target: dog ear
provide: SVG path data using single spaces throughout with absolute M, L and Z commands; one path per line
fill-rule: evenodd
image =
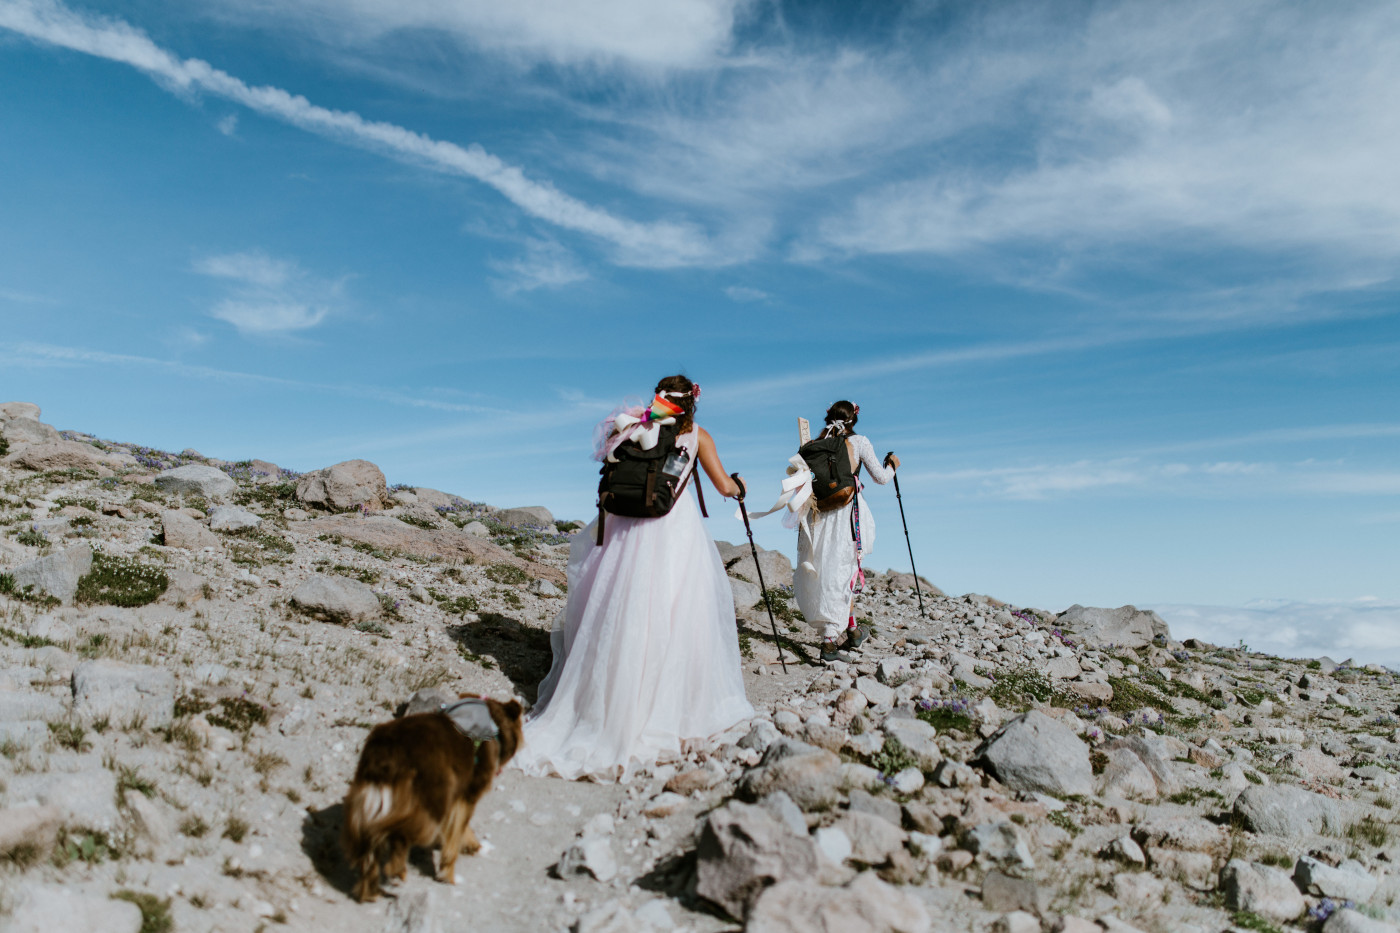
M 521 705 L 517 700 L 513 699 L 503 706 L 503 711 L 509 719 L 519 719 L 523 711 Z

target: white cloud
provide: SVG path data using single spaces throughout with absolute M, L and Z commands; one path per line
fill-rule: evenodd
M 216 123 L 216 127 L 222 135 L 232 136 L 236 133 L 238 122 L 238 114 L 228 114 L 222 118 Z
M 327 0 L 224 0 L 219 6 L 226 15 L 263 21 L 269 18 L 295 22 L 327 39 L 338 43 L 365 44 L 401 33 L 430 32 L 449 36 L 471 46 L 535 61 L 541 60 L 563 64 L 616 64 L 663 69 L 700 67 L 711 64 L 730 47 L 737 10 L 747 5 L 746 0 L 540 0 Z
M 762 290 L 745 286 L 729 286 L 724 289 L 724 294 L 734 301 L 743 303 L 767 301 L 770 297 L 768 293 Z
M 588 272 L 580 266 L 571 252 L 557 242 L 530 238 L 527 242 L 525 254 L 510 260 L 493 260 L 490 265 L 503 277 L 492 280 L 494 287 L 505 295 L 545 288 L 557 288 L 587 280 Z
M 1240 607 L 1184 605 L 1161 605 L 1153 606 L 1167 621 L 1175 639 L 1197 638 L 1216 645 L 1232 645 L 1242 640 L 1253 650 L 1290 658 L 1312 658 L 1328 656 L 1337 661 L 1353 658 L 1357 664 L 1377 663 L 1400 669 L 1400 602 L 1363 598 L 1344 600 L 1290 601 L 1279 600 L 1259 601 Z
M 550 183 L 529 178 L 521 168 L 505 163 L 476 144 L 460 147 L 390 123 L 369 120 L 354 112 L 327 109 L 311 103 L 305 97 L 271 86 L 253 87 L 199 59 L 180 59 L 125 22 L 73 12 L 56 0 L 0 0 L 0 26 L 34 39 L 125 64 L 146 72 L 178 93 L 201 91 L 232 100 L 253 110 L 307 130 L 383 152 L 442 173 L 471 178 L 490 186 L 531 216 L 561 228 L 595 237 L 613 246 L 615 260 L 621 264 L 659 268 L 701 264 L 720 264 L 733 260 L 696 225 L 680 221 L 637 222 L 620 217 L 561 192 Z
M 343 285 L 308 274 L 293 262 L 274 258 L 258 251 L 206 256 L 192 266 L 198 273 L 231 283 L 231 294 L 217 302 L 209 312 L 211 316 L 232 325 L 243 335 L 265 336 L 287 334 L 312 328 L 323 322 L 340 302 Z

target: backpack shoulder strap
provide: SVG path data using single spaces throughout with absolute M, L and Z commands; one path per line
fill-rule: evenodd
M 700 508 L 703 517 L 708 517 L 708 513 L 705 504 L 703 493 L 701 478 L 699 474 L 700 468 L 697 456 L 697 461 L 692 470 L 694 477 L 694 481 Z

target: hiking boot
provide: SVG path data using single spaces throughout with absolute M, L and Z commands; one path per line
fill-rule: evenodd
M 854 650 L 860 647 L 869 637 L 871 633 L 869 627 L 862 625 L 858 625 L 847 630 L 846 638 L 841 647 L 847 650 Z
M 837 643 L 833 640 L 823 640 L 820 656 L 821 661 L 827 663 L 841 660 Z

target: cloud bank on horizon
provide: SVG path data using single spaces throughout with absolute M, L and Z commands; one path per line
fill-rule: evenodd
M 1153 607 L 1167 620 L 1175 639 L 1198 638 L 1212 644 L 1232 646 L 1240 640 L 1253 649 L 1286 658 L 1318 658 L 1326 656 L 1337 662 L 1352 660 L 1356 665 L 1379 664 L 1400 671 L 1400 601 L 1361 598 L 1352 600 L 1308 601 L 1261 600 L 1236 607 L 1174 605 L 1166 604 Z

